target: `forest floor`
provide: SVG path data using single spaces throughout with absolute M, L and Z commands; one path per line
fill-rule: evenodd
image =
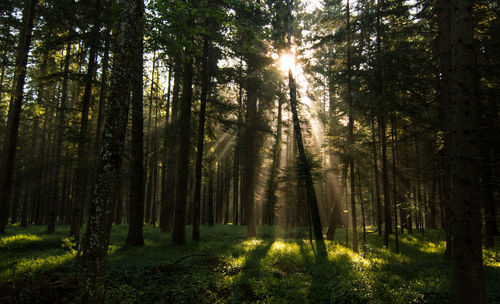
M 145 246 L 141 248 L 123 248 L 127 233 L 127 225 L 113 226 L 107 266 L 107 286 L 106 303 L 389 303 L 448 303 L 449 291 L 450 263 L 442 258 L 445 246 L 444 233 L 438 230 L 426 230 L 424 234 L 416 233 L 400 236 L 400 255 L 393 252 L 394 238 L 390 250 L 383 249 L 382 238 L 373 233 L 368 233 L 366 245 L 360 240 L 360 255 L 345 247 L 345 229 L 337 229 L 336 242 L 327 242 L 328 259 L 316 259 L 309 243 L 307 228 L 258 227 L 259 239 L 245 240 L 245 227 L 231 226 L 202 227 L 200 243 L 188 241 L 188 245 L 178 246 L 171 244 L 170 234 L 160 234 L 159 229 L 146 224 L 144 232 Z M 7 234 L 0 237 L 0 303 L 69 303 L 79 292 L 78 269 L 72 242 L 67 238 L 69 227 L 60 226 L 52 235 L 44 233 L 45 227 L 31 225 L 24 229 L 16 225 L 7 227 Z M 493 249 L 484 250 L 484 269 L 487 293 L 490 303 L 500 303 L 500 245 Z M 496 244 L 500 244 L 500 238 L 496 238 Z

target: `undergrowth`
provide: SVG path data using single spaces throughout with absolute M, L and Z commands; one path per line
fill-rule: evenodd
M 245 227 L 230 226 L 201 227 L 201 242 L 189 242 L 183 246 L 171 245 L 170 234 L 159 233 L 159 229 L 147 224 L 144 228 L 145 246 L 140 248 L 124 247 L 128 226 L 122 225 L 113 227 L 107 264 L 106 296 L 105 303 L 448 303 L 449 291 L 450 263 L 442 258 L 445 246 L 443 233 L 437 230 L 420 234 L 404 235 L 400 237 L 401 254 L 395 254 L 392 248 L 384 250 L 380 238 L 374 233 L 368 234 L 366 243 L 361 243 L 360 254 L 353 253 L 344 243 L 345 230 L 337 229 L 336 242 L 327 242 L 328 258 L 317 258 L 311 249 L 306 228 L 259 227 L 257 239 L 245 239 Z M 74 258 L 77 250 L 75 242 L 67 237 L 69 227 L 59 226 L 54 234 L 45 234 L 45 227 L 31 225 L 27 228 L 8 226 L 7 233 L 0 238 L 0 303 L 67 303 L 74 300 L 80 288 L 78 277 L 78 265 Z M 491 303 L 500 303 L 500 249 L 484 250 L 484 265 L 487 294 Z

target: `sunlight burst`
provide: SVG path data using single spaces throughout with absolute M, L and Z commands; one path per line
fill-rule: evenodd
M 285 53 L 281 55 L 279 59 L 280 69 L 283 73 L 288 73 L 289 70 L 292 69 L 292 72 L 294 76 L 296 67 L 295 57 L 293 54 Z

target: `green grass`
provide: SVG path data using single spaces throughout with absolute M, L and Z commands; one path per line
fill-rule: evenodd
M 123 248 L 127 233 L 127 225 L 113 226 L 107 267 L 107 303 L 448 303 L 450 267 L 449 262 L 442 259 L 445 245 L 441 231 L 426 231 L 425 235 L 417 234 L 400 236 L 400 254 L 382 248 L 382 240 L 373 233 L 368 235 L 367 244 L 360 244 L 361 254 L 356 254 L 344 246 L 345 230 L 337 229 L 336 242 L 327 242 L 328 258 L 318 260 L 311 249 L 306 229 L 299 228 L 259 227 L 258 234 L 261 238 L 249 240 L 245 239 L 245 227 L 231 226 L 202 227 L 201 234 L 202 241 L 195 243 L 190 241 L 184 246 L 171 245 L 170 234 L 163 234 L 156 228 L 146 224 L 144 231 L 146 245 L 141 248 Z M 25 229 L 18 226 L 8 226 L 6 235 L 0 237 L 0 303 L 41 303 L 54 302 L 65 303 L 72 300 L 78 292 L 78 265 L 74 258 L 76 253 L 67 237 L 68 227 L 59 226 L 54 234 L 47 235 L 43 226 L 30 226 Z M 491 303 L 500 303 L 500 249 L 484 250 L 484 265 L 487 294 Z

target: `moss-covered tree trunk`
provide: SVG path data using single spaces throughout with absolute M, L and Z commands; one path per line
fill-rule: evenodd
M 106 114 L 106 120 L 104 128 L 104 139 L 101 154 L 96 186 L 94 192 L 93 198 L 90 203 L 87 225 L 82 244 L 81 270 L 82 280 L 87 293 L 89 303 L 98 303 L 103 301 L 104 287 L 105 262 L 107 254 L 113 216 L 113 208 L 119 194 L 119 186 L 120 170 L 122 163 L 122 158 L 132 82 L 137 78 L 132 76 L 137 72 L 142 76 L 142 70 L 138 71 L 133 50 L 139 48 L 142 40 L 142 22 L 144 5 L 142 0 L 121 0 L 120 5 L 120 18 L 118 23 L 114 48 L 114 59 L 110 87 L 110 94 Z

